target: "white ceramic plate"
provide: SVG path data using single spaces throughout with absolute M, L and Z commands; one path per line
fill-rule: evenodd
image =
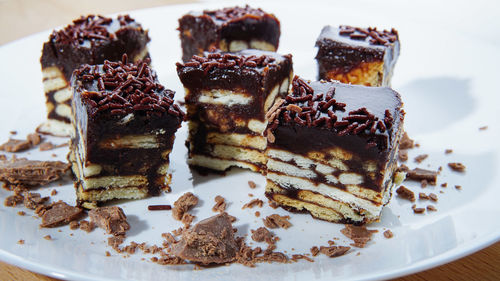
M 106 237 L 100 228 L 89 234 L 64 227 L 57 229 L 42 229 L 38 227 L 40 220 L 29 215 L 20 217 L 17 213 L 21 208 L 0 207 L 0 260 L 57 278 L 80 280 L 226 280 L 377 279 L 390 278 L 412 273 L 445 263 L 476 251 L 497 241 L 500 236 L 499 174 L 499 97 L 497 89 L 500 39 L 496 35 L 500 29 L 495 3 L 441 3 L 414 1 L 409 4 L 394 1 L 373 3 L 366 1 L 318 2 L 304 1 L 299 3 L 266 1 L 253 4 L 276 14 L 282 25 L 280 53 L 293 53 L 295 73 L 312 80 L 316 74 L 314 42 L 324 24 L 348 24 L 362 26 L 396 27 L 400 32 L 402 48 L 392 85 L 403 97 L 406 107 L 406 130 L 422 147 L 410 152 L 410 159 L 425 152 L 431 156 L 419 166 L 431 169 L 444 168 L 436 187 L 428 187 L 424 192 L 433 192 L 439 195 L 438 212 L 413 215 L 410 202 L 395 197 L 384 210 L 381 222 L 370 226 L 379 231 L 365 249 L 352 249 L 348 255 L 332 259 L 319 255 L 313 264 L 305 261 L 293 264 L 260 264 L 255 268 L 233 265 L 194 271 L 192 266 L 160 266 L 149 261 L 150 255 L 136 254 L 127 258 L 115 253 L 106 245 Z M 274 213 L 287 214 L 282 209 L 274 210 L 268 207 L 241 210 L 241 206 L 251 200 L 248 193 L 264 200 L 264 178 L 258 174 L 236 169 L 224 177 L 217 176 L 203 177 L 192 175 L 185 162 L 186 151 L 183 145 L 186 134 L 186 126 L 179 130 L 171 161 L 173 176 L 172 193 L 149 199 L 120 203 L 132 224 L 127 240 L 160 245 L 162 233 L 178 228 L 181 224 L 171 218 L 170 212 L 149 212 L 146 205 L 171 203 L 185 191 L 192 191 L 201 198 L 200 206 L 195 209 L 196 221 L 212 215 L 213 197 L 223 195 L 230 203 L 228 212 L 239 218 L 235 223 L 239 234 L 243 235 L 262 225 L 262 220 L 253 215 L 258 210 L 264 216 Z M 31 132 L 46 118 L 39 62 L 42 43 L 48 38 L 48 31 L 0 47 L 0 86 L 0 142 L 6 141 L 9 131 L 17 129 L 19 138 Z M 177 98 L 182 97 L 182 88 L 175 72 L 174 63 L 180 59 L 180 45 L 176 29 L 178 17 L 190 10 L 228 6 L 235 2 L 209 3 L 173 6 L 132 12 L 132 16 L 149 29 L 152 40 L 150 47 L 153 63 L 159 74 L 161 82 L 178 93 Z M 346 245 L 350 242 L 339 232 L 342 226 L 312 219 L 309 215 L 292 214 L 293 228 L 275 231 L 281 239 L 278 244 L 280 250 L 290 253 L 308 253 L 311 246 L 326 245 L 328 240 L 339 237 L 338 244 Z M 37 190 L 46 195 L 55 187 L 59 192 L 56 197 L 72 203 L 75 197 L 71 182 L 66 180 L 61 187 L 57 184 Z M 30 151 L 26 156 L 32 159 L 64 159 L 68 148 L 48 152 Z M 445 164 L 453 161 L 462 162 L 468 167 L 465 174 L 452 173 Z M 382 233 L 388 227 L 396 235 L 391 239 L 384 238 Z M 248 179 L 257 182 L 259 187 L 252 191 L 247 185 Z M 0 201 L 11 193 L 0 188 Z M 420 191 L 419 184 L 407 183 L 415 192 Z M 445 148 L 452 148 L 455 153 L 444 155 Z M 52 138 L 53 143 L 62 143 L 64 139 Z M 490 127 L 485 132 L 477 129 L 486 125 Z M 112 251 L 112 257 L 104 257 L 107 250 Z M 448 188 L 439 187 L 442 182 L 448 182 Z M 24 245 L 16 244 L 20 238 L 26 241 Z M 429 202 L 416 202 L 420 206 L 426 206 Z M 461 185 L 463 190 L 456 190 L 453 185 Z M 53 241 L 42 239 L 49 234 Z M 411 159 L 408 166 L 415 167 Z

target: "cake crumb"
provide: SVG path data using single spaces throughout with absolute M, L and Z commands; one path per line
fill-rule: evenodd
M 274 235 L 266 228 L 264 227 L 260 227 L 256 230 L 251 230 L 252 235 L 251 236 L 252 240 L 258 242 L 267 242 L 268 244 L 272 244 L 274 243 L 273 238 Z
M 43 237 L 45 240 L 52 240 L 52 237 L 49 235 L 47 235 Z
M 432 205 L 429 205 L 426 207 L 428 211 L 437 211 L 437 208 L 436 207 Z
M 255 189 L 257 186 L 255 182 L 253 181 L 248 181 L 248 184 L 250 188 Z
M 445 154 L 449 154 L 453 153 L 453 150 L 451 149 L 445 149 Z
M 451 162 L 447 164 L 449 165 L 448 166 L 454 171 L 461 172 L 465 172 L 466 166 L 461 163 L 455 162 Z
M 58 195 L 56 194 L 58 193 L 56 189 L 53 189 L 50 194 L 52 196 Z
M 212 211 L 221 213 L 225 211 L 227 206 L 225 200 L 222 196 L 218 195 L 214 198 L 215 204 L 212 208 Z
M 40 134 L 36 133 L 32 133 L 27 135 L 27 141 L 29 141 L 33 147 L 41 143 L 42 139 Z
M 195 217 L 195 216 L 188 213 L 184 213 L 183 217 L 182 217 L 181 221 L 184 225 L 185 229 L 188 229 L 190 226 Z
M 268 200 L 268 203 L 271 208 L 276 209 L 280 206 L 275 202 L 271 200 Z
M 268 216 L 264 219 L 263 220 L 265 226 L 272 229 L 277 228 L 281 228 L 288 229 L 292 224 L 288 221 L 290 218 L 290 216 L 281 216 L 277 214 L 271 214 L 273 215 Z
M 242 206 L 242 209 L 251 208 L 256 207 L 254 206 L 262 207 L 264 202 L 262 200 L 258 199 L 255 199 L 251 200 L 251 201 L 247 203 Z
M 383 232 L 384 237 L 388 239 L 393 238 L 394 235 L 391 230 L 387 230 Z
M 13 130 L 8 132 L 12 135 L 16 135 L 17 133 L 17 131 Z
M 80 224 L 79 228 L 84 231 L 88 233 L 94 230 L 95 226 L 95 224 L 86 220 L 82 220 L 81 222 L 80 220 Z
M 422 154 L 417 156 L 416 156 L 414 160 L 415 162 L 419 163 L 423 162 L 427 157 L 428 159 L 428 154 Z
M 248 193 L 249 198 L 250 197 L 254 197 L 255 196 L 251 193 Z
M 402 198 L 410 201 L 413 202 L 415 201 L 415 195 L 412 191 L 405 187 L 406 186 L 401 185 L 396 191 L 397 195 Z

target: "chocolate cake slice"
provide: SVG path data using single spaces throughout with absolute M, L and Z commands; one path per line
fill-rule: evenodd
M 266 114 L 277 98 L 285 96 L 289 88 L 289 82 L 293 74 L 291 55 L 280 55 L 276 53 L 256 50 L 245 50 L 235 53 L 210 53 L 205 57 L 194 56 L 190 61 L 184 64 L 178 63 L 177 70 L 179 77 L 185 88 L 185 98 L 189 131 L 187 142 L 189 152 L 188 161 L 191 166 L 200 167 L 222 171 L 234 166 L 250 169 L 254 171 L 261 171 L 265 164 L 265 157 L 263 153 L 266 146 L 266 139 L 262 136 L 268 122 Z
M 325 26 L 316 42 L 318 48 L 318 52 L 316 58 L 318 65 L 319 79 L 332 80 L 337 80 L 344 83 L 356 84 L 368 86 L 390 86 L 390 82 L 395 64 L 399 55 L 399 51 L 400 47 L 398 34 L 396 29 L 379 31 L 375 28 L 363 28 L 347 26 L 341 26 L 337 28 L 330 26 Z
M 216 10 L 206 10 L 202 12 L 190 12 L 179 19 L 179 27 L 181 43 L 183 54 L 182 58 L 184 62 L 190 60 L 193 55 L 202 55 L 204 51 L 208 51 L 214 48 L 224 51 L 236 52 L 245 49 L 256 49 L 268 51 L 276 51 L 278 47 L 280 34 L 280 23 L 274 15 L 267 13 L 260 9 L 254 9 L 247 5 L 244 7 L 233 7 Z
M 149 57 L 147 44 L 150 40 L 148 33 L 140 25 L 127 15 L 115 19 L 91 15 L 86 17 L 81 17 L 63 29 L 53 32 L 43 46 L 41 61 L 44 90 L 46 97 L 47 121 L 38 128 L 38 132 L 61 136 L 69 136 L 71 129 L 71 101 L 70 80 L 73 70 L 84 64 L 94 65 L 103 63 L 105 59 L 112 61 L 119 61 L 123 54 L 127 54 L 132 61 L 137 61 Z
M 166 89 L 158 83 L 157 75 L 145 62 L 127 63 L 125 54 L 123 62 L 105 61 L 103 65 L 85 65 L 75 71 L 71 81 L 73 96 L 72 108 L 73 112 L 75 135 L 72 137 L 69 156 L 76 179 L 77 201 L 85 207 L 92 206 L 97 202 L 121 198 L 134 199 L 159 194 L 161 190 L 169 191 L 170 176 L 167 172 L 169 165 L 169 157 L 175 138 L 175 134 L 185 115 L 173 100 L 174 92 Z
M 391 88 L 350 85 L 334 82 L 310 82 L 294 77 L 291 93 L 285 98 L 285 102 L 273 112 L 266 131 L 269 141 L 266 151 L 267 161 L 267 175 L 266 196 L 287 210 L 309 212 L 313 217 L 334 222 L 361 224 L 378 221 L 383 206 L 389 202 L 393 185 L 405 176 L 396 173 L 398 144 L 402 131 L 404 115 L 400 95 Z

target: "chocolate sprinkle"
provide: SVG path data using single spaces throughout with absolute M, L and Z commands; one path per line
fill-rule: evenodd
M 252 8 L 247 5 L 244 7 L 240 7 L 236 6 L 234 7 L 229 7 L 218 10 L 206 10 L 202 12 L 206 15 L 212 16 L 219 20 L 232 22 L 240 20 L 244 17 L 254 18 L 257 17 L 261 17 L 266 14 L 263 10 L 259 9 Z
M 398 40 L 398 34 L 397 30 L 393 28 L 389 31 L 387 30 L 379 31 L 374 27 L 362 28 L 349 26 L 345 25 L 341 25 L 339 28 L 339 35 L 343 36 L 347 36 L 354 40 L 368 40 L 369 43 L 373 45 L 384 45 L 386 46 L 391 44 Z

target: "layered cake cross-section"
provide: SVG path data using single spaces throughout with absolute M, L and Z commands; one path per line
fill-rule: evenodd
M 193 55 L 202 55 L 204 51 L 208 51 L 214 48 L 223 51 L 236 52 L 245 49 L 256 49 L 268 51 L 276 51 L 279 45 L 280 31 L 280 21 L 273 15 L 267 13 L 260 9 L 254 9 L 247 5 L 244 7 L 232 7 L 215 10 L 206 10 L 202 12 L 190 12 L 179 19 L 179 27 L 181 43 L 183 54 L 182 58 L 184 62 L 190 60 Z
M 86 17 L 81 17 L 63 29 L 53 32 L 43 46 L 42 55 L 40 60 L 42 69 L 44 90 L 46 98 L 47 116 L 47 121 L 38 128 L 38 132 L 61 136 L 70 136 L 71 127 L 71 98 L 70 81 L 73 70 L 84 64 L 94 65 L 103 63 L 105 59 L 113 61 L 119 61 L 124 53 L 133 61 L 141 60 L 149 56 L 147 44 L 150 40 L 148 33 L 140 25 L 127 15 L 111 18 L 90 15 Z
M 158 83 L 157 75 L 146 62 L 128 63 L 124 54 L 124 61 L 118 62 L 105 61 L 103 65 L 85 65 L 75 71 L 71 81 L 73 96 L 72 108 L 74 117 L 75 134 L 72 136 L 69 157 L 76 180 L 75 184 L 78 203 L 86 208 L 95 206 L 99 202 L 114 199 L 132 199 L 143 198 L 149 195 L 158 195 L 162 190 L 169 191 L 170 174 L 168 174 L 169 157 L 174 141 L 176 132 L 184 118 L 185 114 L 174 101 L 174 92 L 165 88 Z
M 398 33 L 395 29 L 379 31 L 375 28 L 363 28 L 348 26 L 341 26 L 337 28 L 330 26 L 325 26 L 322 30 L 316 42 L 316 47 L 318 47 L 316 58 L 318 65 L 319 79 L 330 80 L 335 80 L 345 83 L 355 84 L 369 86 L 390 86 L 390 81 L 392 76 L 393 70 L 399 55 L 400 46 Z
M 295 77 L 293 81 L 291 93 L 287 96 L 281 106 L 272 112 L 266 132 L 269 140 L 266 152 L 267 159 L 266 196 L 284 208 L 293 211 L 309 212 L 313 217 L 334 222 L 361 224 L 373 222 L 379 219 L 383 206 L 389 202 L 393 185 L 403 180 L 404 175 L 396 173 L 398 145 L 402 130 L 404 115 L 400 95 L 391 88 L 350 85 L 334 82 L 311 82 Z
M 177 63 L 177 70 L 179 77 L 185 88 L 185 96 L 189 133 L 186 145 L 189 151 L 188 161 L 191 166 L 206 168 L 218 171 L 224 171 L 232 166 L 236 166 L 260 172 L 265 165 L 266 160 L 263 152 L 266 147 L 266 140 L 263 134 L 266 127 L 268 118 L 267 113 L 274 104 L 275 100 L 286 95 L 288 91 L 293 72 L 291 55 L 280 55 L 276 53 L 256 50 L 244 50 L 236 53 L 208 53 L 206 57 L 193 56 L 191 60 L 183 64 Z

